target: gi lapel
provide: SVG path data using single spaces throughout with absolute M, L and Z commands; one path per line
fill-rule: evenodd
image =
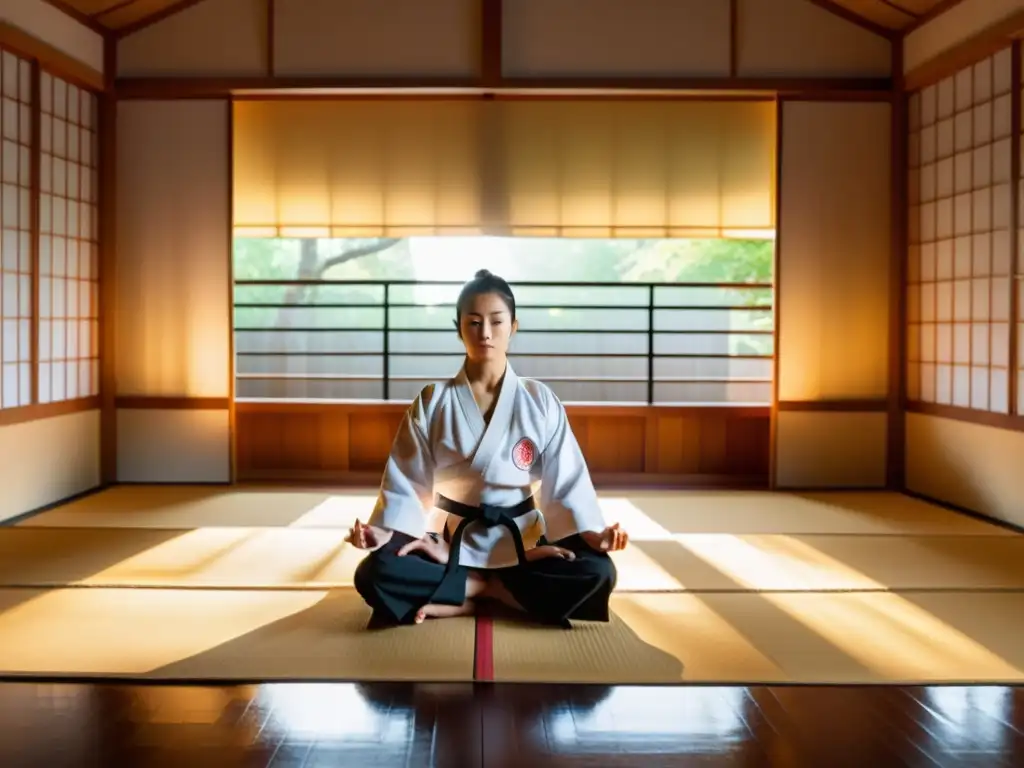
M 465 419 L 476 442 L 476 447 L 474 451 L 478 449 L 485 432 L 486 424 L 474 397 L 464 367 L 456 377 L 456 390 L 457 398 Z
M 518 384 L 518 378 L 510 364 L 507 364 L 504 380 L 490 422 L 486 427 L 471 462 L 471 469 L 481 475 L 487 470 L 509 429 L 513 414 Z M 483 420 L 470 390 L 469 395 L 481 424 Z M 466 389 L 469 390 L 467 381 Z

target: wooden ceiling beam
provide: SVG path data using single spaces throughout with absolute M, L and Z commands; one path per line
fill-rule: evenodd
M 894 0 L 880 0 L 881 3 L 903 14 L 913 21 L 919 18 L 920 14 L 909 9 Z
M 135 4 L 139 0 L 118 0 L 118 1 L 93 14 L 93 18 L 102 23 L 101 19 L 112 14 L 122 10 Z
M 791 98 L 816 99 L 886 100 L 893 96 L 893 78 L 775 78 L 724 77 L 718 78 L 559 77 L 503 78 L 497 83 L 485 86 L 481 77 L 455 78 L 394 77 L 378 78 L 356 77 L 278 77 L 225 78 L 195 77 L 139 77 L 119 78 L 116 82 L 116 95 L 120 99 L 271 98 L 317 98 L 318 93 L 331 98 L 468 98 L 542 96 L 621 98 L 748 98 L 781 94 Z

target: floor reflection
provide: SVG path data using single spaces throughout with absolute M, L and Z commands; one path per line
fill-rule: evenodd
M 310 766 L 317 765 L 542 767 L 547 766 L 693 765 L 712 766 L 1019 765 L 1024 754 L 1024 689 L 993 687 L 757 687 L 537 685 L 367 683 L 363 684 L 286 683 L 248 686 L 92 685 L 0 683 L 0 766 L 67 766 Z

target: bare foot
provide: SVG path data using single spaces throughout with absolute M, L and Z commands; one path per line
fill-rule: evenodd
M 506 606 L 518 611 L 523 611 L 524 609 L 498 578 L 492 578 L 488 583 L 486 588 L 480 597 L 492 599 Z
M 420 624 L 428 618 L 444 618 L 471 615 L 475 609 L 475 601 L 467 599 L 461 606 L 455 606 L 440 604 L 429 604 L 420 608 L 415 617 L 415 623 Z

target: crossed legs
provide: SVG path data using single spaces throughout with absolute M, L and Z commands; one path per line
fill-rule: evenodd
M 431 604 L 430 599 L 445 574 L 445 566 L 416 551 L 400 557 L 396 552 L 411 540 L 408 536 L 396 532 L 388 543 L 367 555 L 358 567 L 355 576 L 355 588 L 374 611 L 376 621 L 388 623 L 420 623 L 426 619 L 468 615 L 474 612 L 478 601 L 488 599 L 494 600 L 546 623 L 566 624 L 569 620 L 608 621 L 608 602 L 617 577 L 614 564 L 607 554 L 593 550 L 576 535 L 555 543 L 558 547 L 573 552 L 573 559 L 542 556 L 548 543 L 542 539 L 532 561 L 522 565 L 489 571 L 463 569 L 466 577 L 466 599 L 461 605 Z

